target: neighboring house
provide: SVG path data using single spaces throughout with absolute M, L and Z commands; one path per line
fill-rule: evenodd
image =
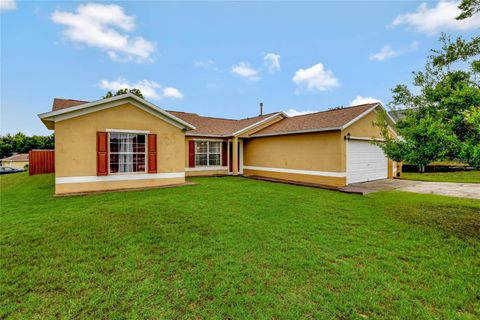
M 30 154 L 27 153 L 23 154 L 15 154 L 9 157 L 4 158 L 0 160 L 1 164 L 1 166 L 6 167 L 11 167 L 17 169 L 21 169 L 23 170 L 25 166 L 29 164 L 29 155 Z
M 393 110 L 388 112 L 389 115 L 396 121 L 404 120 L 405 119 L 407 115 L 408 109 L 399 109 L 397 110 Z
M 375 103 L 293 117 L 279 112 L 239 120 L 205 117 L 192 113 L 164 110 L 132 94 L 126 94 L 92 102 L 73 100 L 55 99 L 52 111 L 38 115 L 47 128 L 55 130 L 55 151 L 56 185 L 55 192 L 59 194 L 183 184 L 186 176 L 204 175 L 237 175 L 256 176 L 333 186 L 343 186 L 357 182 L 394 177 L 397 164 L 387 159 L 379 147 L 370 142 L 381 137 L 379 129 L 373 126 L 377 111 L 383 108 L 379 103 Z M 391 135 L 396 136 L 395 131 L 391 128 Z M 395 120 L 388 118 L 392 125 Z

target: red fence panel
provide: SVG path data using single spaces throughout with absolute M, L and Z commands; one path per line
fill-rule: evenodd
M 47 173 L 51 173 L 55 172 L 55 154 L 54 150 L 30 150 L 29 153 L 29 175 L 43 174 Z

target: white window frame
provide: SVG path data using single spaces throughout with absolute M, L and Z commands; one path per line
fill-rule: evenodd
M 222 149 L 223 145 L 223 141 L 213 140 L 194 140 L 195 146 L 195 167 L 221 167 L 222 165 L 222 153 L 223 155 Z M 219 164 L 215 165 L 210 165 L 210 143 L 218 143 L 220 144 L 219 153 Z M 206 165 L 198 165 L 197 162 L 197 156 L 198 154 L 207 155 L 207 158 Z M 197 143 L 207 143 L 207 152 L 205 153 L 197 153 Z M 218 154 L 216 153 L 211 153 L 214 154 Z
M 148 173 L 148 158 L 147 160 L 148 154 L 148 131 L 130 130 L 117 130 L 107 129 L 108 136 L 107 141 L 108 139 L 108 175 L 129 175 L 144 174 Z M 112 173 L 110 170 L 110 156 L 112 153 L 110 150 L 110 136 L 112 133 L 117 134 L 131 134 L 144 135 L 145 137 L 145 149 L 144 153 L 145 157 L 144 156 L 145 166 L 144 164 L 145 169 L 144 171 L 134 172 L 120 172 Z M 133 154 L 141 154 L 141 152 L 137 152 L 135 153 L 130 153 Z M 119 154 L 121 153 L 115 152 L 115 154 Z M 131 154 L 129 153 L 123 153 L 126 154 Z

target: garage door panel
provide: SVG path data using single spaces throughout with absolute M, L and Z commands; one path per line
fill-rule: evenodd
M 382 149 L 377 146 L 372 144 L 368 141 L 348 140 L 347 158 L 347 184 L 388 178 L 388 159 L 384 154 Z

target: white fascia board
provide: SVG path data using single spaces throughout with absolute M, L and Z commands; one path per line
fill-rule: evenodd
M 170 119 L 169 123 L 176 123 L 176 126 L 187 129 L 194 130 L 194 126 L 169 113 L 149 102 L 131 93 L 126 93 L 128 94 L 121 95 L 86 103 L 76 106 L 55 111 L 39 114 L 39 118 L 43 120 L 55 121 L 59 121 L 80 115 L 89 113 L 120 105 L 124 100 L 130 102 L 138 107 L 141 105 L 144 106 L 143 110 L 149 109 L 151 114 L 157 115 L 162 115 L 164 119 Z M 88 112 L 86 111 L 92 108 L 92 111 Z M 137 103 L 132 103 L 132 100 Z
M 329 127 L 327 128 L 315 129 L 301 130 L 285 132 L 268 133 L 264 134 L 256 134 L 252 135 L 253 138 L 258 137 L 266 137 L 270 136 L 287 135 L 294 134 L 311 133 L 329 131 L 341 130 L 343 128 L 339 127 Z
M 375 104 L 375 105 L 365 111 L 341 127 L 342 130 L 347 128 L 348 127 L 361 119 L 374 110 L 379 106 L 382 106 L 379 104 Z
M 372 107 L 367 110 L 346 124 L 342 126 L 342 130 L 347 128 L 348 127 L 361 119 L 372 111 L 379 107 L 386 113 L 388 119 L 394 124 L 396 124 L 396 121 L 391 117 L 383 106 L 379 102 Z M 390 125 L 390 129 L 391 127 L 396 133 L 396 129 L 395 131 Z
M 273 114 L 273 115 L 262 120 L 254 123 L 233 133 L 232 132 L 232 136 L 240 135 L 241 134 L 247 131 L 256 127 L 257 126 L 267 122 L 271 120 L 280 115 L 285 116 L 283 117 L 287 116 L 282 112 L 280 112 Z

